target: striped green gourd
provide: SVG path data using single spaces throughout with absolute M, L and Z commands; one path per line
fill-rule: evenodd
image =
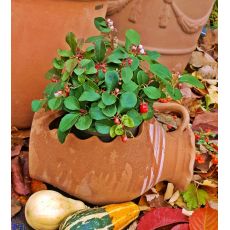
M 64 220 L 60 226 L 58 230 L 116 230 L 121 230 L 125 228 L 129 224 L 138 217 L 140 211 L 138 206 L 132 202 L 125 202 L 127 203 L 115 204 L 107 205 L 103 207 L 88 209 L 81 210 L 71 215 Z

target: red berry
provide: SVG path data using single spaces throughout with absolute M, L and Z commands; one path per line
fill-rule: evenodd
M 51 79 L 51 82 L 55 82 L 54 83 L 58 82 L 58 79 L 54 77 Z
M 216 155 L 212 154 L 212 163 L 214 164 L 218 164 L 218 159 Z
M 141 113 L 147 113 L 148 111 L 148 104 L 146 102 L 142 102 L 139 107 L 140 114 Z
M 129 59 L 128 60 L 128 64 L 131 65 L 133 61 L 131 58 Z
M 122 142 L 125 142 L 123 143 L 127 142 L 128 139 L 126 135 L 122 135 L 121 138 Z
M 167 127 L 169 130 L 173 128 L 173 126 L 168 124 L 167 123 Z
M 115 125 L 116 124 L 120 124 L 120 121 L 118 117 L 115 117 L 114 120 Z
M 204 157 L 202 155 L 198 154 L 196 156 L 196 160 L 199 164 L 203 164 L 205 161 Z
M 161 98 L 157 100 L 159 101 L 157 102 L 166 103 L 168 102 L 166 98 Z
M 195 134 L 195 139 L 198 140 L 200 139 L 200 135 L 199 134 Z

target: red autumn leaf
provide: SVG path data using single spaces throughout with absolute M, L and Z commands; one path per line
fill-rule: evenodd
M 152 210 L 144 215 L 140 220 L 137 227 L 137 230 L 152 230 L 169 225 L 179 223 L 186 223 L 188 222 L 188 218 L 184 215 L 182 214 L 182 210 L 180 209 L 176 209 L 164 207 L 162 208 L 157 208 Z
M 11 157 L 18 156 L 20 153 L 22 146 L 22 144 L 18 144 L 11 147 Z
M 189 230 L 189 224 L 185 223 L 181 224 L 179 224 L 173 227 L 171 230 Z
M 189 224 L 190 230 L 217 230 L 218 228 L 218 214 L 217 210 L 213 209 L 208 206 L 204 207 L 206 208 L 201 208 L 197 209 L 189 219 Z
M 30 188 L 27 183 L 25 183 L 23 176 L 22 170 L 19 157 L 17 156 L 11 160 L 11 164 L 12 180 L 12 185 L 15 192 L 21 195 L 26 195 L 30 193 Z

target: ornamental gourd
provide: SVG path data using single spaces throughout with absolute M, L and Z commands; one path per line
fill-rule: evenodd
M 124 229 L 124 228 L 138 217 L 140 210 L 136 204 L 132 202 L 125 202 L 127 203 L 115 204 L 108 205 L 98 208 L 96 208 L 81 210 L 73 214 L 65 219 L 60 226 L 58 230 L 65 230 L 76 229 L 81 230 L 85 229 L 90 230 L 104 229 L 111 230 L 120 230 Z
M 55 191 L 49 190 L 43 190 L 33 194 L 28 200 L 25 207 L 25 215 L 27 223 L 36 230 L 54 230 L 58 228 L 63 219 L 80 209 L 86 209 L 87 207 L 83 202 L 65 197 L 59 193 Z

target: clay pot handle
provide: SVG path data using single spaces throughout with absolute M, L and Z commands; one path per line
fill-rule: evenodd
M 168 112 L 168 111 L 172 112 L 176 112 L 180 114 L 181 114 L 182 118 L 182 122 L 178 130 L 183 131 L 188 127 L 190 121 L 190 117 L 188 112 L 186 108 L 183 106 L 179 104 L 171 102 L 165 103 L 163 103 L 155 102 L 153 106 L 154 109 L 159 111 L 160 112 Z

